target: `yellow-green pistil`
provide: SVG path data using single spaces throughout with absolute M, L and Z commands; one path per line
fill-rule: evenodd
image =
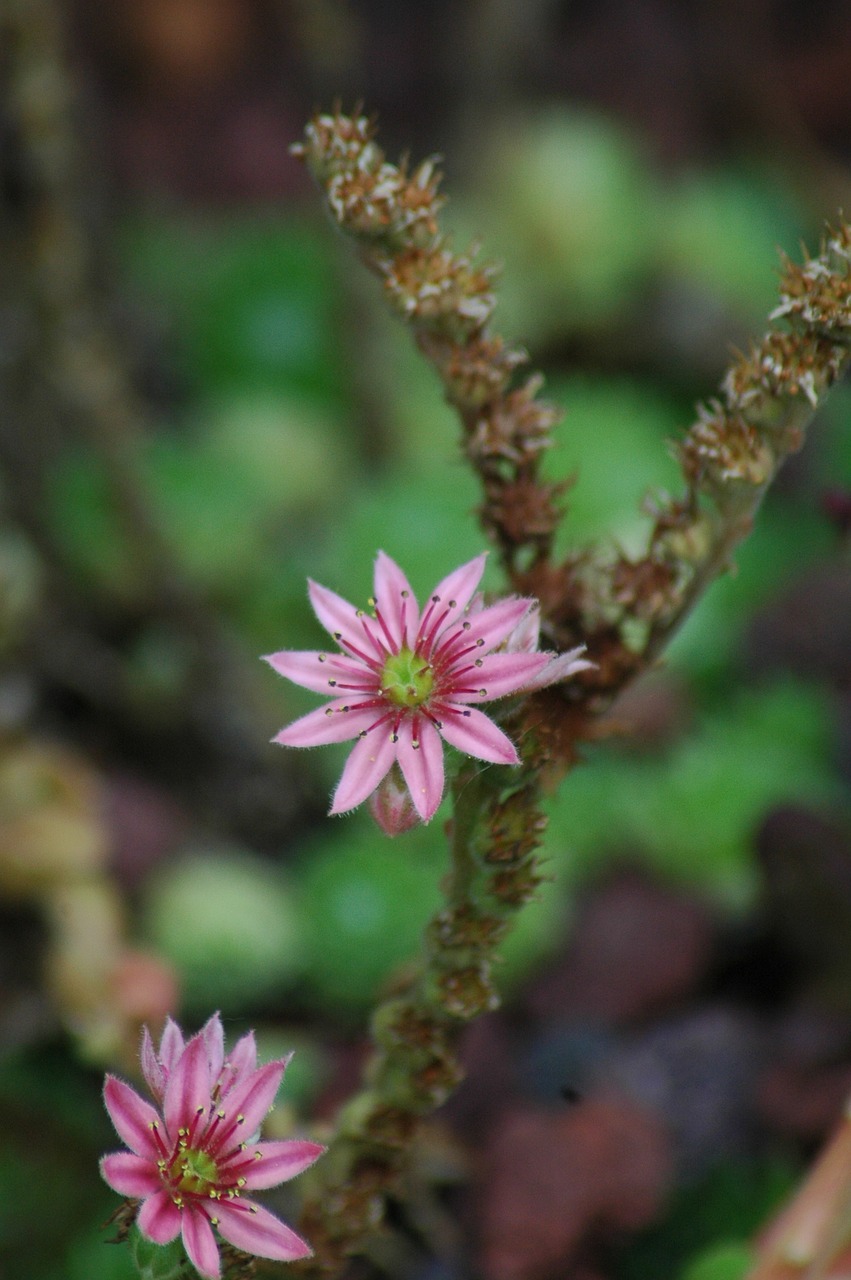
M 399 652 L 386 660 L 380 682 L 382 691 L 393 703 L 401 708 L 412 708 L 420 706 L 427 701 L 433 688 L 434 680 L 432 669 L 422 657 L 406 648 L 402 648 Z
M 200 1195 L 207 1195 L 211 1186 L 216 1184 L 219 1176 L 216 1162 L 209 1154 L 202 1150 L 189 1148 L 179 1151 L 172 1167 L 173 1174 L 178 1180 L 176 1189 L 181 1193 Z

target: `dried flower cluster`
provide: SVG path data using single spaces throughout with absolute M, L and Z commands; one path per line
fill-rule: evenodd
M 359 241 L 364 261 L 382 280 L 390 304 L 412 328 L 420 349 L 435 367 L 462 422 L 464 452 L 480 475 L 485 499 L 481 512 L 483 527 L 498 546 L 507 568 L 548 555 L 561 513 L 559 500 L 566 486 L 544 482 L 539 475 L 540 454 L 550 443 L 550 430 L 561 415 L 556 407 L 537 398 L 543 380 L 535 376 L 513 389 L 514 374 L 528 359 L 522 350 L 508 346 L 487 330 L 496 304 L 493 265 L 476 266 L 475 253 L 457 253 L 439 229 L 437 217 L 444 199 L 437 194 L 440 179 L 432 159 L 411 172 L 388 163 L 374 139 L 374 127 L 368 118 L 337 113 L 317 115 L 307 127 L 304 142 L 294 149 L 304 158 L 326 194 L 329 209 L 341 229 Z
M 851 324 L 851 230 L 843 223 L 837 231 L 828 231 L 819 253 L 799 266 L 786 260 L 781 281 L 781 302 L 770 318 L 774 325 L 748 353 L 737 358 L 723 380 L 718 398 L 699 410 L 698 419 L 676 449 L 689 488 L 685 497 L 667 503 L 658 511 L 648 550 L 635 566 L 662 565 L 667 570 L 669 585 L 651 613 L 644 658 L 657 651 L 711 578 L 729 567 L 735 547 L 749 533 L 757 508 L 784 459 L 803 445 L 806 427 L 823 398 L 848 367 Z

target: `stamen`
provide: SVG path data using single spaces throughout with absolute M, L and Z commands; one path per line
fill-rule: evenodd
M 463 644 L 465 637 L 459 631 L 447 638 L 438 648 L 432 656 L 432 663 L 455 667 L 461 659 L 478 648 L 484 647 L 485 641 L 482 637 L 478 637 L 475 642 L 455 651 L 454 646 L 458 644 Z
M 387 643 L 387 647 L 390 653 L 398 652 L 398 645 L 389 630 L 381 613 L 376 606 L 375 611 L 375 618 L 383 632 Z
M 379 659 L 384 660 L 387 650 L 373 633 L 369 625 L 369 620 L 361 613 L 362 628 Z M 381 626 L 384 632 L 388 637 L 389 647 L 392 652 L 393 645 L 381 616 L 376 612 L 376 619 Z
M 435 604 L 439 603 L 439 597 L 432 597 L 432 598 L 421 619 L 419 628 L 417 641 L 415 647 L 419 648 L 422 639 L 429 624 L 434 611 Z
M 361 650 L 349 641 L 344 639 L 341 634 L 335 633 L 335 639 L 338 639 L 341 648 L 345 648 L 350 653 L 364 663 L 378 674 L 382 670 L 383 662 L 378 662 L 377 660 Z M 376 646 L 378 654 L 383 658 L 385 656 L 380 648 Z M 374 638 L 370 637 L 374 642 Z
M 386 702 L 381 698 L 374 697 L 351 704 L 347 704 L 341 707 L 336 707 L 332 705 L 326 706 L 324 710 L 326 715 L 332 715 L 368 709 L 375 707 L 384 707 Z
M 159 1123 L 153 1120 L 149 1125 L 155 1141 L 163 1157 L 167 1160 L 169 1155 L 168 1149 L 165 1144 L 160 1133 Z

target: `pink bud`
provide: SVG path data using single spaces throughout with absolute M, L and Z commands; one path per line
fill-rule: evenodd
M 410 829 L 420 820 L 412 801 L 410 793 L 397 765 L 395 764 L 369 798 L 369 809 L 375 821 L 387 836 L 394 836 Z

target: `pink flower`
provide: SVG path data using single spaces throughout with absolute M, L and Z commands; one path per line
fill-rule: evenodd
M 244 1035 L 225 1059 L 222 1025 L 218 1013 L 186 1044 L 178 1025 L 168 1018 L 158 1054 L 146 1028 L 143 1034 L 141 1059 L 143 1073 L 157 1106 L 152 1106 L 121 1080 L 107 1075 L 104 1092 L 105 1104 L 117 1132 L 130 1150 L 106 1155 L 101 1162 L 101 1173 L 113 1191 L 141 1201 L 136 1221 L 143 1236 L 158 1244 L 166 1245 L 180 1235 L 190 1261 L 205 1280 L 219 1280 L 221 1267 L 214 1227 L 225 1241 L 246 1253 L 283 1262 L 311 1255 L 307 1243 L 267 1210 L 244 1196 L 243 1192 L 272 1187 L 299 1174 L 316 1160 L 325 1148 L 308 1141 L 256 1141 L 256 1131 L 272 1104 L 289 1058 L 281 1059 L 258 1068 L 253 1032 Z
M 567 656 L 536 652 L 537 622 L 529 616 L 535 602 L 515 596 L 485 607 L 474 595 L 484 570 L 485 554 L 453 571 L 436 586 L 422 612 L 404 574 L 390 557 L 379 551 L 375 567 L 373 611 L 369 616 L 326 588 L 310 581 L 308 594 L 317 617 L 338 645 L 340 653 L 282 651 L 265 658 L 276 671 L 305 688 L 331 696 L 331 701 L 284 728 L 273 740 L 284 745 L 306 747 L 356 739 L 333 797 L 331 814 L 346 812 L 364 802 L 393 770 L 395 801 L 373 807 L 373 813 L 399 814 L 398 831 L 411 824 L 398 791 L 403 783 L 418 818 L 427 823 L 440 804 L 444 788 L 443 739 L 462 752 L 485 761 L 506 765 L 520 763 L 514 744 L 490 718 L 473 705 L 557 681 L 589 664 L 575 661 L 578 650 Z

